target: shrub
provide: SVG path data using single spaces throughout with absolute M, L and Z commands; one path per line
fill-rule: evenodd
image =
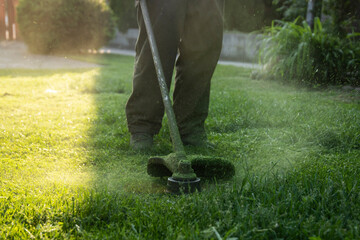
M 340 37 L 345 36 L 347 32 L 360 31 L 360 1 L 346 0 L 324 0 L 324 12 L 331 17 L 330 26 L 331 31 L 335 34 L 339 35 Z
M 306 19 L 306 17 L 308 1 L 300 0 L 274 0 L 273 3 L 276 6 L 278 6 L 277 10 L 282 16 L 282 20 L 287 21 L 293 21 L 299 17 L 303 19 Z M 314 12 L 313 11 L 314 16 L 319 16 L 321 15 L 322 1 L 315 1 Z
M 346 0 L 316 0 L 313 14 L 317 17 L 324 17 L 324 22 L 327 18 L 328 29 L 333 33 L 342 36 L 346 35 L 347 32 L 360 31 L 360 1 Z M 282 20 L 287 21 L 293 21 L 299 17 L 305 19 L 306 17 L 308 1 L 300 0 L 273 0 L 274 5 L 278 7 L 277 10 L 282 16 Z
M 225 0 L 225 7 L 224 12 L 225 28 L 228 30 L 235 30 L 243 32 L 250 32 L 262 29 L 265 26 L 271 25 L 272 20 L 277 19 L 277 15 L 275 7 L 272 4 L 272 0 L 254 0 L 250 1 L 246 0 Z
M 137 26 L 136 14 L 135 5 L 135 1 L 133 0 L 120 0 L 122 1 L 116 0 L 110 0 L 110 6 L 115 15 L 116 22 L 117 26 L 120 31 L 125 31 L 130 28 L 136 28 Z
M 320 20 L 316 17 L 313 31 L 304 21 L 300 26 L 297 20 L 293 22 L 279 22 L 278 26 L 273 26 L 267 30 L 268 35 L 261 51 L 261 58 L 268 65 L 266 75 L 288 82 L 292 81 L 296 83 L 304 84 L 313 87 L 332 85 L 348 84 L 360 86 L 360 44 L 352 38 L 357 34 L 348 35 L 344 40 L 338 37 L 330 34 L 323 30 Z
M 18 22 L 21 35 L 31 52 L 44 54 L 66 52 L 73 52 L 82 49 L 96 49 L 104 45 L 107 41 L 111 39 L 114 33 L 114 24 L 111 11 L 103 0 L 21 0 L 18 6 Z

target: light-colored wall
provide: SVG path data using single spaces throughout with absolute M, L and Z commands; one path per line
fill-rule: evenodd
M 234 60 L 244 62 L 258 62 L 258 54 L 261 43 L 260 39 L 261 35 L 245 33 L 237 32 L 225 32 L 224 34 L 222 51 L 221 56 L 222 59 L 230 60 Z
M 222 51 L 220 59 L 225 60 L 232 60 L 244 62 L 258 62 L 258 52 L 260 47 L 261 41 L 260 39 L 261 35 L 244 33 L 238 32 L 225 32 L 224 34 Z M 138 33 L 138 29 L 130 29 L 124 33 L 118 32 L 113 40 L 109 44 L 110 46 L 128 50 L 134 50 Z

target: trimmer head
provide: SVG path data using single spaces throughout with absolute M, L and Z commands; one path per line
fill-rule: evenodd
M 193 193 L 197 191 L 200 192 L 201 190 L 200 182 L 200 178 L 198 178 L 191 180 L 179 180 L 172 177 L 169 177 L 167 183 L 167 188 L 169 192 L 176 194 L 180 194 L 185 193 L 185 194 L 189 193 Z
M 194 170 L 195 174 L 199 177 L 207 179 L 231 179 L 235 174 L 235 167 L 231 162 L 218 157 L 218 158 L 208 156 L 192 155 L 194 156 L 189 156 L 189 159 L 191 163 L 191 166 Z
M 191 167 L 194 171 L 197 177 L 208 179 L 228 179 L 232 178 L 235 174 L 235 166 L 230 162 L 220 158 L 207 157 L 199 155 L 191 155 L 186 157 L 191 164 Z M 169 166 L 173 160 L 173 155 L 171 154 L 164 157 L 151 157 L 148 161 L 147 170 L 148 174 L 154 177 L 165 177 L 172 176 L 173 172 Z

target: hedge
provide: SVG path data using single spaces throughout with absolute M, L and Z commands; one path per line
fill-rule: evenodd
M 31 52 L 45 54 L 69 52 L 79 51 L 81 49 L 96 49 L 102 46 L 113 37 L 115 24 L 112 16 L 112 12 L 104 0 L 20 0 L 18 7 L 18 21 L 20 33 L 23 39 Z

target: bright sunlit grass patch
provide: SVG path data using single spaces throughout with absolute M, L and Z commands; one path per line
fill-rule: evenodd
M 84 85 L 94 86 L 99 69 L 85 71 L 72 72 L 62 71 L 53 72 L 17 71 L 9 72 L 4 76 L 0 76 L 0 187 L 0 207 L 3 211 L 0 222 L 1 228 L 0 233 L 1 237 L 12 236 L 16 238 L 31 238 L 36 229 L 46 227 L 55 232 L 63 226 L 58 222 L 53 222 L 48 226 L 52 214 L 60 214 L 66 206 L 62 205 L 77 194 L 78 189 L 89 188 L 89 183 L 91 179 L 91 171 L 86 164 L 90 150 L 83 146 L 89 141 L 88 132 L 91 126 L 90 122 L 96 114 L 94 100 L 90 95 L 81 94 L 79 88 Z M 39 215 L 49 220 L 42 221 L 42 219 L 34 220 Z M 27 219 L 24 224 L 22 218 Z M 8 225 L 10 218 L 12 223 Z M 34 221 L 39 223 L 34 225 Z
M 81 144 L 87 141 L 87 133 L 90 127 L 89 122 L 96 113 L 93 99 L 90 96 L 84 95 L 79 99 L 78 89 L 74 86 L 78 86 L 86 79 L 91 86 L 95 83 L 94 70 L 81 73 L 66 73 L 46 74 L 29 77 L 22 76 L 0 77 L 0 90 L 9 94 L 0 98 L 1 104 L 1 125 L 2 135 L 1 150 L 2 156 L 12 160 L 20 164 L 31 172 L 39 170 L 38 174 L 30 173 L 30 176 L 36 178 L 53 171 L 55 169 L 61 169 L 68 172 L 73 170 L 74 163 L 78 163 L 85 162 L 87 158 L 87 150 L 82 149 Z M 53 91 L 48 91 L 48 89 L 53 89 Z M 24 169 L 20 167 L 20 172 Z

